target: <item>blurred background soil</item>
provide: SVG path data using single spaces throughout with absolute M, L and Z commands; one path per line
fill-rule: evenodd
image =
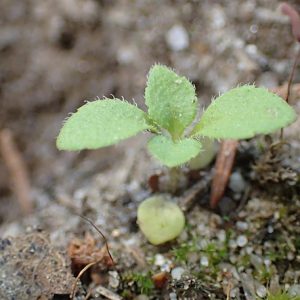
M 60 238 L 54 242 L 60 244 L 65 232 L 59 234 L 53 228 L 66 225 L 69 205 L 77 208 L 85 201 L 95 201 L 83 213 L 88 213 L 93 207 L 109 205 L 96 201 L 99 193 L 107 198 L 126 182 L 128 177 L 133 178 L 126 198 L 122 192 L 123 201 L 128 207 L 118 214 L 128 214 L 122 222 L 128 225 L 128 220 L 134 224 L 134 213 L 127 197 L 156 165 L 142 149 L 145 144 L 145 135 L 124 142 L 119 146 L 93 151 L 74 153 L 59 152 L 55 147 L 55 140 L 64 118 L 87 100 L 113 96 L 135 102 L 144 110 L 143 96 L 147 72 L 154 63 L 166 64 L 187 77 L 195 84 L 200 100 L 205 107 L 212 97 L 241 83 L 255 83 L 271 89 L 286 82 L 296 50 L 296 46 L 291 35 L 288 19 L 277 10 L 280 1 L 274 0 L 198 0 L 191 1 L 171 0 L 42 0 L 0 0 L 0 129 L 9 128 L 28 170 L 31 187 L 31 196 L 36 212 L 42 218 L 30 223 L 39 226 L 44 222 L 43 227 L 51 232 L 53 241 L 60 234 Z M 21 216 L 7 167 L 0 156 L 0 229 L 3 235 L 17 235 L 25 229 L 17 225 Z M 67 223 L 69 232 L 80 221 L 70 218 Z M 115 224 L 108 224 L 104 231 L 111 233 Z M 288 1 L 300 9 L 299 1 Z M 297 71 L 295 81 L 299 83 L 300 75 Z M 98 225 L 106 225 L 98 216 Z M 119 198 L 114 194 L 113 199 Z

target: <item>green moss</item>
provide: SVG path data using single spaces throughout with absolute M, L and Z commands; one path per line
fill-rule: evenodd
M 227 261 L 229 258 L 229 250 L 226 244 L 226 243 L 222 246 L 215 244 L 217 243 L 211 242 L 213 243 L 209 243 L 202 251 L 202 253 L 206 255 L 208 257 L 209 261 L 209 263 L 213 266 L 215 266 L 221 262 Z
M 285 291 L 281 291 L 275 294 L 269 294 L 266 299 L 267 300 L 300 300 L 300 296 L 291 296 L 288 294 L 289 293 Z M 258 298 L 258 300 L 263 300 L 260 298 Z
M 182 243 L 179 247 L 175 248 L 172 251 L 173 256 L 174 254 L 175 260 L 176 262 L 186 264 L 188 260 L 188 256 L 189 254 L 194 252 L 197 251 L 197 248 L 194 242 L 189 242 L 191 243 Z
M 146 273 L 132 273 L 130 277 L 132 278 L 130 279 L 136 283 L 136 285 L 138 293 L 142 294 L 149 295 L 151 294 L 154 288 L 154 284 L 151 277 L 152 276 L 150 272 Z

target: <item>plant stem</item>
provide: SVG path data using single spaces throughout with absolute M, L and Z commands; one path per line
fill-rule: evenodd
M 169 169 L 169 184 L 170 190 L 173 194 L 174 193 L 177 191 L 180 179 L 180 173 L 181 175 L 180 168 L 178 167 L 174 167 Z

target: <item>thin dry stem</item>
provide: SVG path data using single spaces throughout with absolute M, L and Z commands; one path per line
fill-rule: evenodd
M 75 280 L 72 287 L 72 291 L 70 295 L 70 299 L 74 299 L 77 284 L 82 275 L 91 267 L 102 261 L 102 258 L 85 266 L 79 273 L 75 279 Z
M 12 189 L 15 195 L 21 209 L 22 214 L 26 215 L 32 212 L 32 203 L 30 195 L 30 184 L 28 172 L 23 158 L 16 145 L 13 138 L 12 132 L 8 129 L 3 129 L 0 133 L 0 150 L 5 164 L 6 164 L 11 181 L 12 185 Z
M 226 140 L 222 142 L 217 158 L 215 166 L 215 172 L 213 178 L 211 190 L 210 203 L 210 208 L 216 208 L 225 191 L 232 169 L 238 145 L 238 141 L 234 140 Z
M 115 264 L 109 249 L 106 237 L 104 235 L 91 220 L 84 216 L 80 215 L 79 216 L 91 225 L 93 226 L 96 231 L 100 234 L 104 241 L 107 252 L 111 260 L 113 265 Z

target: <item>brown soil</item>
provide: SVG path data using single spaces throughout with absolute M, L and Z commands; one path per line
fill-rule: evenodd
M 192 80 L 204 107 L 216 95 L 240 83 L 251 82 L 271 88 L 279 86 L 286 82 L 296 50 L 287 18 L 281 15 L 277 9 L 279 1 L 257 0 L 192 1 L 170 0 L 163 1 L 51 0 L 1 0 L 0 6 L 0 130 L 8 129 L 13 137 L 13 142 L 26 169 L 25 175 L 30 184 L 29 196 L 34 212 L 24 217 L 17 184 L 3 153 L 0 157 L 0 299 L 68 299 L 74 280 L 68 248 L 73 241 L 88 243 L 83 239 L 89 232 L 101 254 L 104 244 L 97 232 L 77 214 L 82 214 L 92 219 L 105 235 L 116 264 L 112 266 L 104 260 L 88 272 L 78 287 L 77 299 L 84 299 L 87 292 L 91 290 L 90 299 L 222 299 L 226 299 L 227 293 L 234 299 L 253 299 L 264 296 L 267 289 L 286 288 L 290 293 L 299 292 L 300 270 L 299 212 L 300 130 L 299 120 L 284 132 L 290 147 L 283 152 L 279 165 L 273 165 L 268 154 L 260 151 L 258 145 L 265 142 L 263 138 L 241 143 L 233 171 L 241 175 L 246 187 L 239 193 L 228 187 L 216 213 L 208 209 L 209 189 L 202 189 L 189 205 L 186 214 L 188 225 L 176 242 L 160 247 L 151 246 L 140 233 L 136 224 L 136 208 L 151 192 L 147 184 L 148 177 L 163 169 L 146 153 L 145 146 L 149 134 L 137 136 L 115 147 L 77 153 L 58 152 L 55 147 L 55 140 L 64 118 L 87 100 L 109 95 L 134 101 L 144 110 L 143 95 L 147 71 L 156 62 L 167 64 Z M 188 44 L 180 51 L 166 38 L 173 26 L 178 26 L 188 33 Z M 166 271 L 167 284 L 154 289 L 152 275 Z M 183 204 L 196 181 L 190 175 L 189 184 L 176 197 Z M 195 176 L 203 181 L 210 179 L 210 167 Z M 295 92 L 290 103 L 300 112 L 299 95 Z M 295 82 L 300 82 L 299 69 L 296 69 Z M 254 162 L 260 162 L 259 168 L 253 168 Z M 297 7 L 297 1 L 289 1 Z

